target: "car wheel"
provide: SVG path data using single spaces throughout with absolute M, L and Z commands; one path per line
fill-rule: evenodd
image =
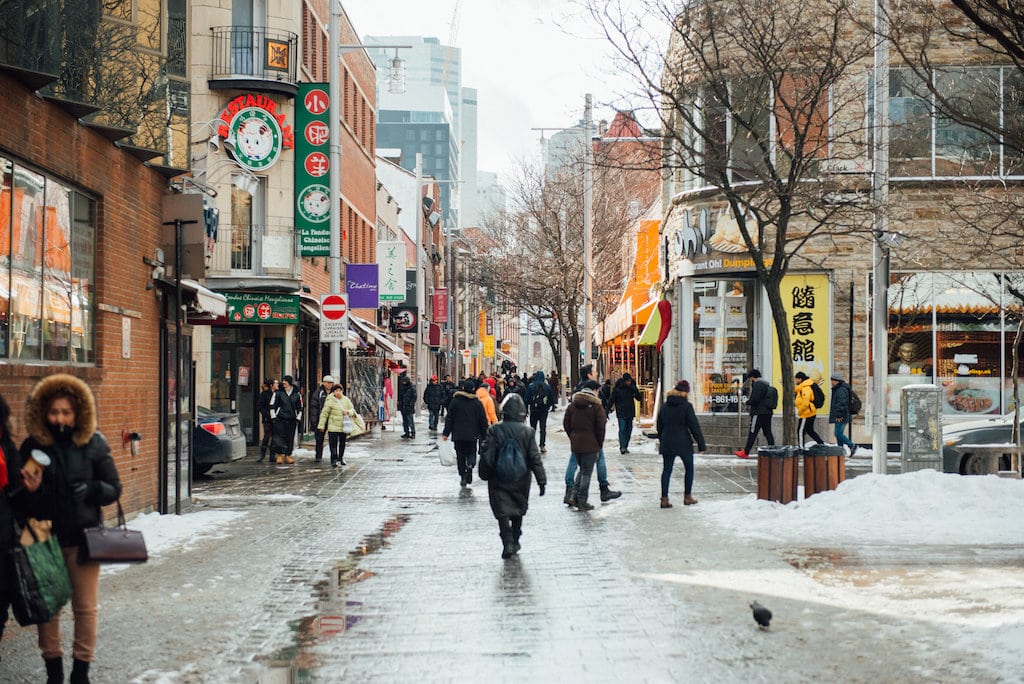
M 964 455 L 961 461 L 960 470 L 960 475 L 980 475 L 985 473 L 985 460 L 982 456 L 968 453 Z
M 205 474 L 211 470 L 214 464 L 195 464 L 194 469 L 195 473 L 200 475 Z

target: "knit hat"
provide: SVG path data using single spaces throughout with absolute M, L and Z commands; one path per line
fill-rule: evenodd
M 467 393 L 471 393 L 475 392 L 477 384 L 475 379 L 470 378 L 463 381 L 461 386 L 461 390 Z
M 761 373 L 757 368 L 753 368 L 748 371 L 748 376 L 752 378 L 759 378 L 763 375 Z
M 676 391 L 688 393 L 690 392 L 690 383 L 686 380 L 681 380 L 676 383 L 675 388 Z
M 335 378 L 331 375 L 325 375 L 323 378 L 323 383 L 326 384 L 333 384 L 336 382 Z
M 799 371 L 795 374 L 795 378 L 802 381 L 808 379 L 808 377 L 803 371 Z
M 842 376 L 837 373 L 833 373 L 830 375 L 830 379 L 834 381 L 839 381 L 840 383 L 843 379 Z

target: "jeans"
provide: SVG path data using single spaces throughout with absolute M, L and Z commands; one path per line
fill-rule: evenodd
M 667 497 L 675 460 L 677 456 L 662 454 L 663 468 L 661 479 L 661 497 Z M 685 470 L 684 485 L 684 494 L 688 496 L 692 491 L 692 487 L 694 479 L 694 456 L 691 452 L 690 454 L 677 455 L 683 462 Z
M 607 473 L 606 462 L 603 449 L 598 452 L 596 467 L 598 481 L 601 488 L 607 488 L 609 485 L 607 477 Z M 565 483 L 568 488 L 574 486 L 575 478 L 577 467 L 577 457 L 571 452 L 565 475 Z
M 343 432 L 330 432 L 328 435 L 331 463 L 339 462 L 343 464 L 347 437 L 347 434 Z
M 79 564 L 77 559 L 78 547 L 69 547 L 62 550 L 72 588 L 71 602 L 74 619 L 74 635 L 72 647 L 73 658 L 88 662 L 92 661 L 97 638 L 100 563 Z M 60 658 L 63 654 L 61 643 L 61 612 L 50 621 L 38 626 L 38 642 L 43 659 Z
M 847 422 L 836 422 L 834 425 L 834 434 L 838 444 L 848 446 L 852 450 L 856 449 L 855 445 L 852 441 L 846 434 Z
M 415 435 L 415 430 L 414 411 L 402 411 L 403 425 L 403 430 L 405 434 Z
M 536 431 L 539 423 L 539 447 L 544 448 L 546 444 L 546 424 L 548 415 L 547 411 L 531 411 L 530 418 L 530 426 Z
M 590 453 L 588 454 L 581 454 L 577 457 L 580 464 L 579 470 L 576 475 L 574 483 L 575 498 L 578 504 L 583 504 L 587 503 L 591 478 L 594 467 L 598 459 L 598 453 Z
M 476 462 L 477 440 L 453 440 L 453 444 L 456 452 L 457 460 L 457 466 L 460 476 L 470 482 L 472 481 L 472 472 Z
M 436 431 L 438 425 L 440 412 L 440 406 L 433 406 L 435 407 L 428 406 L 428 410 L 429 420 L 428 425 L 430 430 Z
M 633 417 L 626 418 L 619 415 L 618 420 L 618 438 L 620 449 L 620 451 L 627 451 L 631 436 L 633 425 Z

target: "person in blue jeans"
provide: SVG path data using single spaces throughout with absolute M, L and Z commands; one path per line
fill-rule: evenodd
M 833 373 L 830 377 L 832 388 L 832 397 L 829 414 L 829 423 L 834 424 L 834 434 L 839 445 L 849 447 L 850 451 L 849 456 L 854 456 L 858 446 L 846 435 L 846 427 L 850 424 L 852 416 L 850 410 L 850 388 L 840 375 Z
M 636 413 L 636 400 L 641 402 L 642 398 L 630 374 L 627 372 L 616 382 L 611 392 L 610 400 L 618 419 L 618 438 L 621 454 L 629 454 L 628 447 L 632 432 L 633 424 Z
M 607 476 L 607 468 L 603 447 L 598 452 L 596 468 L 600 491 L 601 502 L 605 502 L 621 496 L 621 491 L 611 490 Z M 564 504 L 571 507 L 570 502 L 572 495 L 578 463 L 574 453 L 570 453 L 565 475 L 566 492 L 563 500 Z M 580 368 L 580 382 L 575 391 L 581 391 L 588 380 L 596 380 L 597 374 L 592 364 L 588 364 Z

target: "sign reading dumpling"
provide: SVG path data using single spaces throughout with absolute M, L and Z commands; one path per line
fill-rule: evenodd
M 300 236 L 300 256 L 330 256 L 330 206 L 329 111 L 328 83 L 301 83 L 296 100 L 296 124 L 299 134 L 296 143 L 295 184 L 295 224 Z

